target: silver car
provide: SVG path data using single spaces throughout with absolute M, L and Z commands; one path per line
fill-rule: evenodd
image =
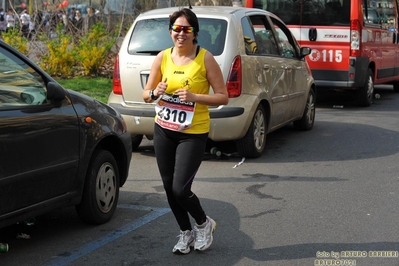
M 230 99 L 228 105 L 210 107 L 211 126 L 208 138 L 214 141 L 235 141 L 237 150 L 243 157 L 260 157 L 265 147 L 266 134 L 293 122 L 295 127 L 301 130 L 309 130 L 313 127 L 315 116 L 316 88 L 311 72 L 304 58 L 311 50 L 305 46 L 301 48 L 287 27 L 277 16 L 265 10 L 222 6 L 195 6 L 192 10 L 196 13 L 200 25 L 198 44 L 212 53 L 220 66 L 225 80 Z M 155 56 L 164 49 L 173 46 L 169 31 L 169 16 L 179 7 L 151 10 L 138 16 L 125 37 L 115 62 L 113 91 L 109 97 L 108 104 L 119 111 L 126 122 L 132 137 L 133 148 L 138 148 L 144 135 L 151 140 L 153 135 L 155 110 L 155 103 L 143 103 L 142 94 Z

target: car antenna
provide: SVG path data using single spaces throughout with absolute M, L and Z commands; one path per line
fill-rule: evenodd
M 192 9 L 192 7 L 190 1 L 191 0 L 188 0 L 188 4 L 190 9 Z

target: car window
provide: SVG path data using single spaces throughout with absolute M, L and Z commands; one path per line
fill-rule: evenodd
M 155 55 L 164 49 L 174 46 L 169 33 L 169 19 L 165 18 L 158 18 L 156 19 L 147 19 L 138 21 L 136 24 L 129 42 L 128 53 L 131 54 Z M 219 55 L 223 53 L 226 35 L 227 25 L 227 21 L 219 19 L 199 18 L 199 23 L 200 27 L 197 39 L 200 46 L 205 48 L 211 52 L 215 56 Z
M 47 104 L 47 94 L 45 85 L 40 75 L 32 68 L 20 59 L 1 47 L 0 50 L 0 109 L 4 109 L 27 106 Z
M 243 31 L 245 47 L 246 54 L 250 55 L 258 53 L 257 52 L 257 44 L 255 40 L 255 37 L 254 32 L 251 26 L 247 17 L 243 17 L 241 21 L 241 23 Z
M 227 21 L 218 19 L 199 18 L 200 30 L 198 36 L 198 44 L 203 47 L 210 51 L 215 56 L 222 54 L 224 49 L 225 43 L 226 34 L 227 26 Z
M 272 29 L 267 20 L 266 16 L 260 15 L 252 16 L 249 17 L 252 27 L 254 34 L 254 39 L 256 43 L 257 48 L 255 54 L 272 55 L 279 55 L 279 54 L 275 38 L 274 38 Z
M 159 19 L 151 19 L 141 20 L 137 22 L 133 31 L 129 44 L 128 50 L 129 54 L 152 54 L 156 55 L 161 51 L 173 45 L 169 32 L 169 20 L 165 18 L 161 18 Z
M 295 50 L 296 45 L 292 36 L 288 28 L 282 23 L 276 19 L 272 17 L 270 17 L 276 32 L 277 32 L 277 36 L 276 37 L 278 45 L 280 49 L 280 55 L 284 57 L 294 58 L 298 57 L 298 53 L 296 49 Z

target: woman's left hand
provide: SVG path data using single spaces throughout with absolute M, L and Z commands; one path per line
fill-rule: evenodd
M 179 89 L 175 91 L 175 94 L 179 96 L 180 101 L 187 102 L 195 102 L 195 94 L 192 93 L 186 89 Z

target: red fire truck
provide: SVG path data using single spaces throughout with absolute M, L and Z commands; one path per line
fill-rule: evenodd
M 395 92 L 399 92 L 399 65 L 398 4 L 399 0 L 383 0 L 379 1 L 361 0 L 245 0 L 245 7 L 252 7 L 264 9 L 276 14 L 287 24 L 299 42 L 301 46 L 307 46 L 312 48 L 312 53 L 306 57 L 310 66 L 317 85 L 319 89 L 352 90 L 356 92 L 356 98 L 361 106 L 370 106 L 374 95 L 374 84 L 392 84 Z

